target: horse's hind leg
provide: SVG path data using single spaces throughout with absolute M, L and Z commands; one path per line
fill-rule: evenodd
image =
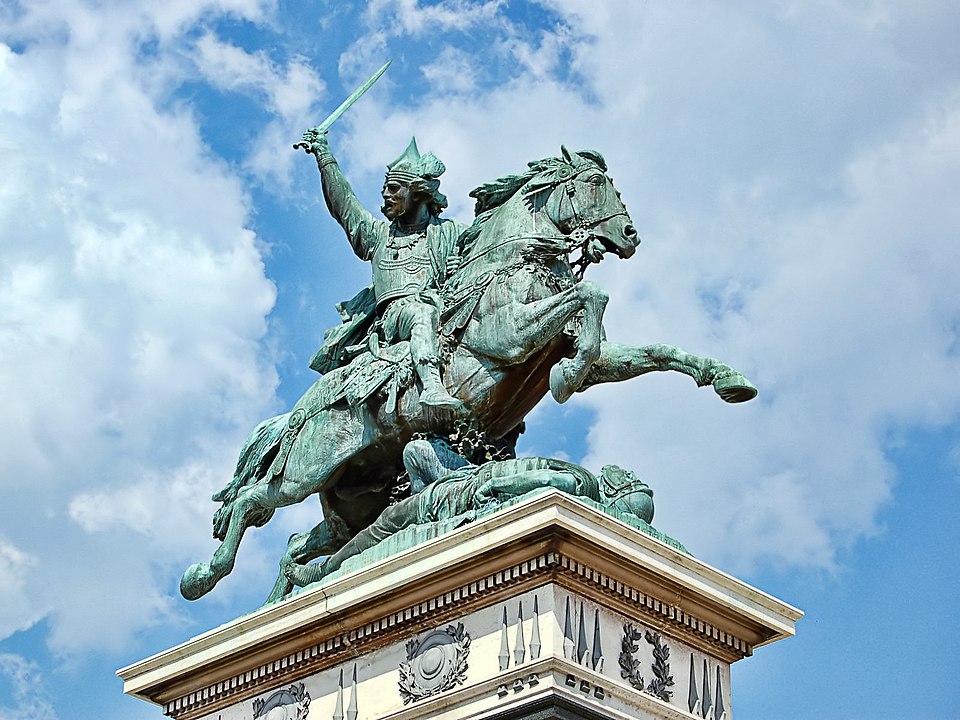
M 260 483 L 242 488 L 233 502 L 228 525 L 223 541 L 214 553 L 210 563 L 197 563 L 189 567 L 182 576 L 180 586 L 181 593 L 187 600 L 194 600 L 209 592 L 224 577 L 232 571 L 244 532 L 253 524 L 252 519 L 256 512 L 265 508 L 277 508 L 300 502 L 315 491 L 315 486 L 284 481 Z
M 308 532 L 295 534 L 290 538 L 285 552 L 280 562 L 280 570 L 274 586 L 264 604 L 269 604 L 280 601 L 292 591 L 294 586 L 285 573 L 285 568 L 290 565 L 305 565 L 315 559 L 335 553 L 350 539 L 351 534 L 345 524 L 332 514 Z

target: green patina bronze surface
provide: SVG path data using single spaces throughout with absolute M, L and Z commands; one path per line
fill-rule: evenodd
M 373 524 L 359 533 L 341 549 L 320 563 L 305 565 L 296 563 L 288 558 L 283 564 L 284 575 L 297 586 L 305 586 L 379 560 L 550 489 L 561 490 L 686 553 L 681 544 L 650 526 L 654 515 L 653 491 L 633 473 L 614 466 L 604 467 L 599 478 L 580 466 L 555 459 L 539 458 L 520 458 L 488 462 L 480 466 L 467 465 L 434 478 L 422 491 L 386 508 Z M 424 441 L 413 441 L 406 454 L 409 458 L 410 448 Z M 430 451 L 421 449 L 421 453 L 430 455 Z
M 640 241 L 599 152 L 562 150 L 559 156 L 530 162 L 523 172 L 502 177 L 475 189 L 476 217 L 469 227 L 441 216 L 448 203 L 439 188 L 444 165 L 433 153 L 421 154 L 414 140 L 386 170 L 381 220 L 360 204 L 338 165 L 326 138 L 325 124 L 306 132 L 299 145 L 316 158 L 325 202 L 357 256 L 371 263 L 372 285 L 338 306 L 343 323 L 329 332 L 310 366 L 322 374 L 289 413 L 261 422 L 242 448 L 233 480 L 213 498 L 222 504 L 214 516 L 214 536 L 222 541 L 210 562 L 191 565 L 181 579 L 181 593 L 190 600 L 202 596 L 232 570 L 244 531 L 269 521 L 275 509 L 319 495 L 324 519 L 310 531 L 293 536 L 283 557 L 281 572 L 268 600 L 282 599 L 298 584 L 333 571 L 334 565 L 368 556 L 376 545 L 416 529 L 449 527 L 543 487 L 556 487 L 610 510 L 603 495 L 584 489 L 602 486 L 584 469 L 544 459 L 513 459 L 513 447 L 526 415 L 548 392 L 558 403 L 594 385 L 667 370 L 688 374 L 700 386 L 710 385 L 727 402 L 749 401 L 757 392 L 742 375 L 724 363 L 661 344 L 639 346 L 606 342 L 602 321 L 608 295 L 583 273 L 608 255 L 630 258 Z M 623 517 L 647 518 L 630 510 Z M 309 564 L 325 556 L 326 564 Z

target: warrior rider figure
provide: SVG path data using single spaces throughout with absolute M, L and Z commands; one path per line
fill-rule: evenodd
M 431 407 L 456 408 L 461 404 L 443 386 L 440 375 L 439 348 L 440 289 L 448 273 L 456 268 L 455 246 L 464 225 L 438 216 L 447 205 L 446 197 L 439 192 L 439 176 L 446 170 L 444 165 L 433 153 L 420 154 L 414 138 L 401 156 L 388 166 L 382 192 L 384 221 L 377 219 L 360 203 L 331 153 L 325 132 L 307 131 L 302 139 L 317 159 L 323 194 L 330 213 L 343 228 L 354 251 L 361 259 L 371 261 L 377 315 L 387 344 L 409 339 L 414 369 L 422 387 L 420 402 Z

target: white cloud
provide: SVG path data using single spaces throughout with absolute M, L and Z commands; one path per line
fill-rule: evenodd
M 0 482 L 14 515 L 5 519 L 3 636 L 48 617 L 51 647 L 60 655 L 122 649 L 137 630 L 178 621 L 179 608 L 172 595 L 178 571 L 188 562 L 209 552 L 209 494 L 230 477 L 236 450 L 253 419 L 270 414 L 278 377 L 260 345 L 276 291 L 265 275 L 257 239 L 249 227 L 250 202 L 238 178 L 203 145 L 196 119 L 169 94 L 192 74 L 181 62 L 192 41 L 180 33 L 185 24 L 211 13 L 244 13 L 254 22 L 263 16 L 260 3 L 176 4 L 159 8 L 126 4 L 110 13 L 97 13 L 83 4 L 35 4 L 19 16 L 4 18 L 3 33 L 18 49 L 0 43 L 0 147 L 6 172 L 0 179 L 0 389 L 3 399 Z M 278 114 L 304 112 L 303 101 L 279 88 L 270 99 Z M 283 77 L 292 82 L 305 81 L 298 61 L 286 66 Z M 137 42 L 162 38 L 154 52 L 139 57 Z
M 516 31 L 510 32 L 498 45 L 497 52 L 503 54 L 516 64 L 516 73 L 526 79 L 541 80 L 566 69 L 562 67 L 562 52 L 576 45 L 576 40 L 572 31 L 564 25 L 560 25 L 550 30 L 541 31 L 535 41 L 526 40 L 527 34 Z
M 0 653 L 0 678 L 8 683 L 12 691 L 11 695 L 14 705 L 0 705 L 0 720 L 21 720 L 25 718 L 32 720 L 54 720 L 58 717 L 49 699 L 49 695 L 38 666 L 19 655 L 8 653 Z
M 502 8 L 505 4 L 504 0 L 485 0 L 481 2 L 472 2 L 468 0 L 451 0 L 429 3 L 422 3 L 417 0 L 375 0 L 367 5 L 366 20 L 372 25 L 379 25 L 385 28 L 393 28 L 393 32 L 417 37 L 428 34 L 452 31 L 466 31 L 473 27 L 486 24 L 497 18 Z
M 476 67 L 473 60 L 468 54 L 453 47 L 447 46 L 439 54 L 435 61 L 422 67 L 421 71 L 430 84 L 432 91 L 443 93 L 468 93 L 474 91 L 476 84 Z
M 19 630 L 26 629 L 45 614 L 47 605 L 35 605 L 25 591 L 25 581 L 27 573 L 37 564 L 37 559 L 0 536 L 0 591 L 0 637 L 5 637 Z
M 283 118 L 301 121 L 324 90 L 324 83 L 302 57 L 292 58 L 284 68 L 271 60 L 266 51 L 249 52 L 228 42 L 223 41 L 208 31 L 196 43 L 196 61 L 199 70 L 206 80 L 222 90 L 248 92 L 266 100 L 269 108 Z

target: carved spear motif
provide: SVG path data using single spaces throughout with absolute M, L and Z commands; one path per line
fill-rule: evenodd
M 711 717 L 710 712 L 712 704 L 711 698 L 710 681 L 708 670 L 707 660 L 704 658 L 703 669 L 703 697 L 701 703 L 701 717 L 706 718 Z
M 343 701 L 343 669 L 340 667 L 338 685 L 334 713 L 331 720 L 343 720 L 344 716 Z
M 525 646 L 523 626 L 523 614 L 522 601 L 519 602 L 518 612 L 517 633 L 514 654 L 515 664 L 519 665 L 523 663 L 525 658 Z
M 347 711 L 347 720 L 357 720 L 358 715 L 357 692 L 357 666 L 355 662 L 353 667 L 353 671 L 351 687 L 351 696 Z
M 531 660 L 535 660 L 539 658 L 540 654 L 541 644 L 539 624 L 539 616 L 538 599 L 536 595 L 534 597 L 533 622 L 530 644 L 530 654 Z
M 700 707 L 700 700 L 697 688 L 693 654 L 691 654 L 690 659 L 689 690 L 688 688 L 688 709 L 691 714 L 698 714 Z
M 603 666 L 603 657 L 601 643 L 599 609 L 595 610 L 593 645 L 592 656 L 592 666 L 595 671 L 602 672 Z
M 585 625 L 584 610 L 584 606 L 581 601 L 579 608 L 579 613 L 578 632 L 576 648 L 576 659 L 579 664 L 589 664 L 589 660 L 584 663 L 584 659 L 589 653 L 587 646 L 587 637 Z
M 716 693 L 714 705 L 714 716 L 715 720 L 726 720 L 726 710 L 723 702 L 721 681 L 720 666 L 718 665 L 716 669 L 716 682 L 715 691 Z
M 501 671 L 506 670 L 509 666 L 509 657 L 510 659 L 507 624 L 507 610 L 505 606 L 503 609 L 503 618 L 501 626 L 501 640 L 500 651 L 498 656 L 499 662 L 499 668 Z

